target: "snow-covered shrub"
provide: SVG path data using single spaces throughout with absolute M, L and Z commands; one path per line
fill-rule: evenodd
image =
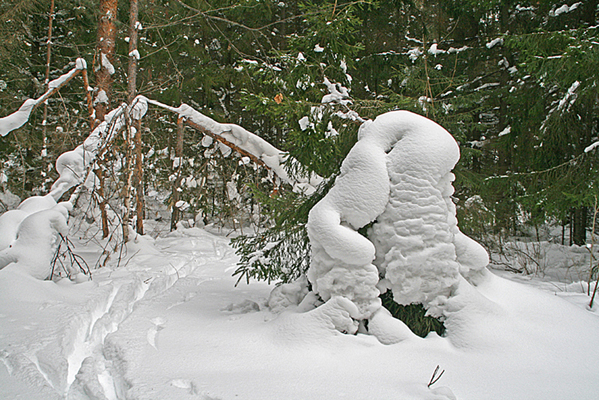
M 9 211 L 0 216 L 0 235 L 2 239 L 0 251 L 0 270 L 10 265 L 39 279 L 46 279 L 52 274 L 52 262 L 56 248 L 60 240 L 60 235 L 66 236 L 68 232 L 67 221 L 68 213 L 72 206 L 68 203 L 58 203 L 48 194 L 43 197 L 39 196 L 26 199 L 14 210 Z
M 391 289 L 395 302 L 405 305 L 420 303 L 434 316 L 442 316 L 444 304 L 464 278 L 476 285 L 483 277 L 489 256 L 480 245 L 460 232 L 457 226 L 455 206 L 451 199 L 453 175 L 451 171 L 459 159 L 459 146 L 447 131 L 435 123 L 421 116 L 403 110 L 384 114 L 362 125 L 357 142 L 343 163 L 340 174 L 331 190 L 311 211 L 307 227 L 312 249 L 312 257 L 308 277 L 316 293 L 325 301 L 336 296 L 344 296 L 356 304 L 363 318 L 371 318 L 380 308 L 379 290 Z M 376 220 L 368 232 L 368 240 L 356 230 Z

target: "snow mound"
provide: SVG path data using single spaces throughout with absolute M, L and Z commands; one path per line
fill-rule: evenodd
M 9 268 L 17 268 L 26 272 L 32 276 L 39 279 L 46 279 L 52 273 L 52 267 L 51 263 L 58 240 L 58 233 L 66 235 L 68 231 L 65 214 L 59 210 L 60 206 L 52 209 L 39 211 L 25 217 L 19 225 L 17 231 L 16 238 L 9 247 L 0 252 L 0 269 L 9 266 Z
M 226 239 L 196 228 L 180 229 L 160 238 L 127 243 L 127 255 L 117 268 L 116 258 L 94 272 L 94 280 L 81 283 L 40 281 L 19 270 L 0 269 L 0 399 L 24 398 L 33 400 L 68 399 L 243 399 L 247 400 L 364 399 L 472 400 L 489 399 L 532 400 L 595 399 L 599 386 L 595 380 L 599 366 L 599 321 L 597 313 L 584 308 L 589 298 L 573 285 L 568 293 L 556 292 L 557 285 L 542 291 L 528 285 L 533 282 L 516 283 L 491 275 L 475 287 L 463 279 L 445 307 L 446 338 L 432 333 L 425 338 L 415 337 L 381 308 L 368 320 L 370 333 L 379 329 L 377 334 L 341 334 L 339 330 L 354 331 L 359 311 L 349 300 L 337 297 L 310 311 L 301 313 L 301 305 L 315 302 L 314 292 L 309 293 L 295 310 L 275 314 L 261 306 L 273 287 L 263 282 L 235 286 L 236 278 L 231 276 L 238 260 Z M 102 254 L 102 246 L 73 238 L 78 252 Z M 437 365 L 444 373 L 437 383 L 427 385 Z M 302 284 L 297 283 L 291 292 L 302 293 Z

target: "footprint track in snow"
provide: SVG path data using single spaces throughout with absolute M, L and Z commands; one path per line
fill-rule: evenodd
M 147 331 L 147 339 L 149 344 L 157 350 L 158 350 L 157 343 L 156 344 L 158 332 L 163 329 L 166 323 L 166 319 L 159 317 L 154 318 L 150 321 L 155 325 Z
M 187 390 L 189 394 L 194 395 L 199 395 L 201 400 L 221 400 L 221 398 L 211 394 L 208 392 L 204 392 L 200 393 L 198 389 L 198 385 L 194 381 L 187 379 L 174 379 L 169 382 L 171 386 L 173 386 L 185 390 Z

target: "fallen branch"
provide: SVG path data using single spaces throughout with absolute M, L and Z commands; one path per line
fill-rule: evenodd
M 52 269 L 50 279 L 52 279 L 56 270 L 57 263 L 59 263 L 69 279 L 71 278 L 71 272 L 73 272 L 73 266 L 77 266 L 80 272 L 92 278 L 92 274 L 88 264 L 82 257 L 73 251 L 73 244 L 68 237 L 58 233 L 60 240 L 53 258 L 51 261 Z M 67 248 L 62 249 L 63 245 Z
M 433 385 L 441 378 L 445 371 L 446 370 L 444 370 L 439 373 L 440 367 L 441 366 L 437 365 L 436 369 L 435 369 L 431 378 L 427 386 L 429 388 Z

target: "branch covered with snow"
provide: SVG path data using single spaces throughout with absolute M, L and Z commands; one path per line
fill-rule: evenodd
M 84 142 L 73 150 L 64 153 L 56 160 L 56 169 L 60 176 L 54 183 L 49 193 L 45 196 L 34 196 L 26 199 L 14 210 L 8 211 L 0 216 L 0 269 L 12 264 L 39 279 L 46 279 L 51 273 L 51 260 L 60 235 L 66 236 L 68 215 L 73 206 L 74 194 L 68 202 L 56 203 L 67 190 L 84 182 L 89 173 L 90 167 L 104 144 L 109 142 L 126 124 L 126 118 L 141 119 L 147 110 L 145 98 L 141 97 L 134 100 L 131 106 L 124 104 L 113 110 L 105 116 L 105 120 L 86 138 Z
M 0 135 L 5 136 L 12 131 L 19 128 L 25 124 L 29 119 L 31 112 L 50 97 L 79 73 L 87 68 L 87 65 L 84 59 L 78 58 L 75 63 L 75 67 L 65 74 L 56 79 L 49 82 L 48 85 L 48 89 L 43 95 L 36 99 L 27 99 L 17 111 L 7 116 L 0 119 Z
M 281 180 L 291 185 L 295 192 L 302 193 L 309 195 L 315 192 L 317 187 L 323 182 L 323 178 L 314 173 L 294 176 L 287 173 L 283 163 L 298 163 L 295 159 L 291 158 L 288 153 L 278 149 L 257 135 L 237 125 L 219 123 L 208 117 L 186 104 L 176 108 L 161 103 L 153 100 L 143 98 L 149 103 L 161 107 L 177 114 L 184 119 L 188 125 L 218 140 L 229 147 L 249 157 L 254 161 L 267 167 Z

